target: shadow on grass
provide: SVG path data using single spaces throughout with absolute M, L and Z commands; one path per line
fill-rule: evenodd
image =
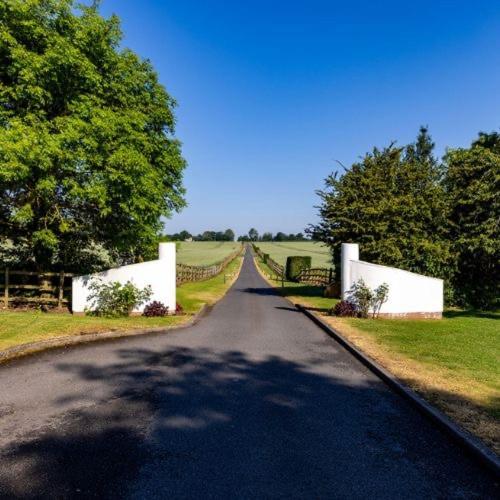
M 485 311 L 470 309 L 468 310 L 448 310 L 443 313 L 443 317 L 448 318 L 466 318 L 468 317 L 473 318 L 496 319 L 500 320 L 500 311 Z
M 494 482 L 426 421 L 376 379 L 324 375 L 332 359 L 319 357 L 299 363 L 276 356 L 253 359 L 238 351 L 220 351 L 204 348 L 164 347 L 117 349 L 113 361 L 106 364 L 90 360 L 76 364 L 59 363 L 57 367 L 71 380 L 98 382 L 107 390 L 89 406 L 85 392 L 75 393 L 70 398 L 77 409 L 41 432 L 15 439 L 11 447 L 1 451 L 0 494 L 1 498 L 208 498 L 314 497 L 319 498 L 377 498 L 453 496 L 458 492 L 464 497 L 494 497 Z M 55 404 L 68 405 L 67 396 Z

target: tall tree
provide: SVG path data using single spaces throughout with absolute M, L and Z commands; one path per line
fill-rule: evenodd
M 227 229 L 224 233 L 224 240 L 227 241 L 234 241 L 235 237 L 235 234 L 233 230 L 231 229 Z
M 249 240 L 252 241 L 257 241 L 259 237 L 259 233 L 258 232 L 255 228 L 251 228 L 248 233 Z
M 448 168 L 446 182 L 449 194 L 451 210 L 451 238 L 454 251 L 457 257 L 457 266 L 454 278 L 454 284 L 461 302 L 482 308 L 498 307 L 500 298 L 500 187 L 500 134 L 496 133 L 489 134 L 481 133 L 470 148 L 462 148 L 449 150 L 444 158 Z
M 439 277 L 446 276 L 450 257 L 449 245 L 447 237 L 446 201 L 441 183 L 442 171 L 433 155 L 434 146 L 426 128 L 421 128 L 416 142 L 402 148 L 392 144 L 383 150 L 375 149 L 341 175 L 333 173 L 325 180 L 326 188 L 318 193 L 321 199 L 319 224 L 309 227 L 308 232 L 312 237 L 328 244 L 332 249 L 337 270 L 340 259 L 340 246 L 342 242 L 360 242 L 361 257 L 376 263 L 395 266 L 412 271 Z
M 184 206 L 182 176 L 185 165 L 179 143 L 174 136 L 174 101 L 159 82 L 157 75 L 149 62 L 142 60 L 130 50 L 119 48 L 122 37 L 118 17 L 102 18 L 95 2 L 91 7 L 84 7 L 71 0 L 4 0 L 0 5 L 0 243 L 10 245 L 39 268 L 47 268 L 55 265 L 81 269 L 82 253 L 96 245 L 123 260 L 132 261 L 157 238 L 162 227 L 161 219 Z

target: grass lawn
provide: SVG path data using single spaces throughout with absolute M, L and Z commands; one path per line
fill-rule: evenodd
M 283 296 L 294 303 L 299 303 L 309 307 L 320 312 L 326 312 L 334 306 L 338 299 L 326 298 L 323 295 L 323 287 L 310 285 L 287 281 L 282 282 L 273 278 L 275 273 L 256 256 L 256 263 L 261 272 L 269 283 Z
M 443 320 L 412 320 L 380 319 L 376 320 L 328 317 L 324 318 L 353 343 L 458 422 L 465 428 L 480 437 L 500 454 L 500 313 L 455 310 L 445 312 Z
M 0 311 L 0 350 L 19 345 L 59 337 L 77 335 L 84 333 L 98 333 L 116 330 L 141 329 L 160 327 L 172 327 L 188 321 L 192 314 L 196 313 L 204 303 L 213 303 L 221 297 L 229 287 L 232 281 L 230 279 L 224 284 L 224 274 L 237 272 L 242 258 L 238 258 L 229 265 L 223 273 L 207 281 L 185 284 L 177 289 L 177 300 L 183 307 L 187 315 L 152 318 L 137 316 L 122 318 L 104 318 L 88 316 L 74 316 L 68 313 L 50 313 L 17 311 Z
M 241 247 L 241 243 L 235 242 L 209 242 L 180 242 L 178 245 L 177 255 L 176 255 L 178 263 L 189 265 L 203 266 L 213 264 L 223 260 L 227 256 Z
M 286 260 L 288 256 L 312 256 L 312 267 L 332 267 L 331 256 L 329 248 L 322 243 L 316 242 L 259 242 L 255 244 L 265 253 L 268 253 L 273 260 L 282 265 L 286 265 Z
M 25 311 L 18 312 L 14 311 L 1 311 L 0 316 L 0 350 L 22 344 L 65 336 L 78 335 L 82 333 L 99 333 L 108 331 L 141 328 L 165 327 L 174 326 L 186 320 L 184 316 L 173 316 L 161 318 L 130 317 L 124 318 L 104 318 L 88 316 L 74 316 L 68 313 L 48 313 Z
M 242 257 L 237 257 L 227 266 L 225 270 L 213 278 L 209 280 L 190 283 L 186 283 L 177 288 L 177 300 L 182 306 L 185 312 L 192 313 L 196 312 L 204 304 L 213 304 L 223 296 L 234 280 L 240 268 L 242 261 Z
M 369 319 L 339 318 L 326 315 L 327 311 L 335 304 L 336 300 L 322 297 L 321 288 L 285 282 L 285 287 L 281 289 L 281 282 L 267 279 L 280 292 L 295 303 L 300 303 L 321 313 L 324 319 L 359 348 L 471 432 L 479 437 L 500 454 L 500 312 L 486 312 L 455 310 L 446 311 L 442 320 Z M 257 258 L 261 271 L 268 275 L 272 272 Z

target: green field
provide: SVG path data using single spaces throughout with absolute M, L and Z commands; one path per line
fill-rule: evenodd
M 312 267 L 332 267 L 331 256 L 329 248 L 322 243 L 316 242 L 258 242 L 257 245 L 264 253 L 268 253 L 273 260 L 282 265 L 286 265 L 286 260 L 288 256 L 297 256 L 308 255 L 312 257 Z
M 214 264 L 222 260 L 227 256 L 241 247 L 241 243 L 233 242 L 195 241 L 197 242 L 182 242 L 178 243 L 177 256 L 177 262 L 185 265 L 202 266 Z

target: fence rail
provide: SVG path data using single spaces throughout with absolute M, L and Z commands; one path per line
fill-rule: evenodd
M 277 279 L 283 280 L 285 275 L 285 268 L 272 259 L 269 255 L 262 252 L 260 248 L 254 244 L 252 244 L 253 250 L 269 268 L 269 269 L 275 273 Z
M 211 278 L 217 275 L 221 272 L 237 257 L 243 252 L 243 245 L 239 249 L 229 255 L 220 262 L 207 266 L 191 266 L 183 264 L 177 264 L 176 269 L 176 279 L 177 285 L 189 282 L 203 281 Z
M 43 304 L 56 305 L 59 309 L 69 304 L 70 300 L 65 292 L 71 291 L 71 286 L 67 286 L 66 280 L 72 278 L 73 274 L 63 272 L 47 272 L 41 273 L 32 271 L 14 270 L 7 268 L 0 273 L 0 290 L 3 290 L 3 296 L 0 302 L 4 309 L 8 309 L 12 305 L 17 305 L 25 303 L 30 304 Z
M 332 283 L 333 279 L 333 268 L 310 268 L 308 269 L 303 269 L 296 279 L 298 282 L 311 284 L 321 286 L 326 286 Z M 269 255 L 264 253 L 257 245 L 252 244 L 253 250 L 270 269 L 272 271 L 276 274 L 276 279 L 280 279 L 283 281 L 285 278 L 285 268 L 273 260 Z
M 306 283 L 321 286 L 326 286 L 332 283 L 333 279 L 333 268 L 310 268 L 308 269 L 303 269 L 297 277 L 297 281 L 302 283 Z

